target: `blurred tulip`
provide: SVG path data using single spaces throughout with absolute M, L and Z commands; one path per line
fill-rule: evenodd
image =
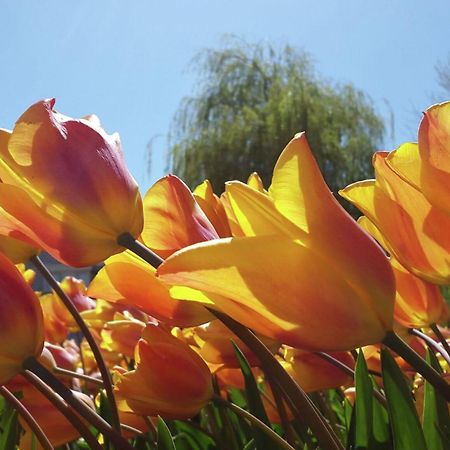
M 116 388 L 119 401 L 119 408 L 125 411 L 130 410 L 138 414 L 146 416 L 160 415 L 165 418 L 188 418 L 197 414 L 200 410 L 211 398 L 213 394 L 211 375 L 207 366 L 201 358 L 188 346 L 181 341 L 154 325 L 148 324 L 144 331 L 136 349 L 136 370 L 122 374 L 118 374 L 119 378 Z
M 335 388 L 346 385 L 352 381 L 352 377 L 341 369 L 316 354 L 303 351 L 298 349 L 289 348 L 285 350 L 285 360 L 287 364 L 283 364 L 285 369 L 305 392 L 312 392 L 327 389 Z M 353 369 L 354 365 L 354 359 L 348 352 L 335 352 L 328 354 L 340 362 Z
M 171 296 L 202 302 L 222 310 L 240 322 L 265 336 L 293 346 L 311 350 L 339 351 L 352 349 L 362 345 L 381 341 L 391 328 L 395 289 L 394 277 L 387 258 L 374 240 L 367 235 L 341 207 L 327 188 L 309 148 L 304 134 L 298 134 L 286 147 L 275 166 L 272 184 L 267 195 L 237 181 L 227 185 L 228 200 L 246 237 L 218 240 L 197 244 L 182 250 L 168 258 L 158 269 L 158 276 L 165 282 L 172 285 Z
M 420 278 L 435 284 L 450 284 L 450 234 L 441 231 L 450 229 L 450 215 L 431 205 L 421 192 L 398 176 L 386 163 L 388 152 L 377 152 L 374 156 L 373 162 L 377 180 L 367 180 L 351 184 L 340 192 L 342 196 L 351 202 L 362 211 L 380 232 L 388 251 L 403 266 Z M 403 144 L 410 148 L 413 144 Z
M 0 186 L 0 232 L 22 240 L 36 247 L 44 249 L 61 262 L 73 266 L 87 266 L 101 261 L 124 249 L 116 242 L 119 235 L 128 232 L 137 238 L 142 228 L 142 204 L 137 185 L 125 166 L 118 135 L 107 135 L 96 118 L 87 119 L 72 119 L 53 110 L 55 100 L 44 100 L 33 105 L 18 119 L 12 134 L 2 130 L 3 141 L 7 140 L 7 146 L 0 146 L 0 177 L 3 182 Z
M 3 384 L 22 371 L 22 364 L 28 357 L 38 357 L 41 353 L 44 343 L 42 310 L 35 294 L 14 265 L 4 256 L 0 253 L 0 283 L 1 287 L 0 298 L 0 384 Z

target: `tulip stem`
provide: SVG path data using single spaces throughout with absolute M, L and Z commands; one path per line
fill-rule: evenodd
M 30 260 L 62 301 L 74 319 L 77 325 L 87 341 L 91 349 L 102 377 L 106 394 L 110 408 L 111 420 L 113 426 L 119 434 L 121 433 L 120 422 L 116 402 L 113 391 L 111 376 L 107 368 L 98 346 L 93 336 L 70 297 L 65 293 L 51 273 L 43 263 L 38 256 L 34 256 Z
M 450 356 L 450 347 L 447 341 L 441 332 L 438 326 L 435 323 L 430 325 L 431 330 L 432 330 L 441 343 L 443 347 L 449 356 Z
M 111 441 L 116 448 L 120 450 L 132 450 L 133 448 L 116 430 L 112 428 L 110 424 L 84 403 L 76 398 L 71 390 L 59 380 L 45 367 L 38 361 L 33 356 L 24 361 L 23 366 L 26 374 L 30 372 L 42 380 L 61 397 L 70 406 L 107 438 Z
M 65 377 L 71 378 L 75 378 L 83 380 L 101 387 L 104 387 L 104 384 L 102 380 L 97 378 L 92 377 L 81 373 L 79 373 L 58 367 L 55 367 L 52 369 L 54 373 Z
M 340 369 L 348 375 L 354 379 L 355 375 L 355 371 L 349 367 L 345 364 L 328 354 L 324 352 L 313 352 L 318 356 L 327 361 L 331 364 Z M 385 407 L 387 407 L 387 402 L 385 397 L 377 390 L 373 387 L 373 395 L 379 402 L 379 403 Z
M 440 353 L 450 367 L 450 357 L 448 353 L 443 349 L 441 345 L 429 336 L 419 330 L 415 329 L 410 329 L 409 332 L 410 334 L 419 338 L 423 340 L 428 346 L 432 348 L 434 352 Z
M 117 241 L 118 244 L 128 249 L 147 262 L 156 269 L 163 263 L 163 259 L 147 247 L 135 239 L 130 233 L 126 232 L 118 236 Z
M 328 450 L 342 450 L 343 447 L 339 439 L 326 421 L 305 393 L 279 363 L 270 351 L 249 329 L 225 314 L 215 310 L 208 308 L 207 309 L 218 318 L 235 334 L 250 348 L 260 361 L 264 370 L 270 372 L 270 377 L 278 382 L 288 399 L 300 410 L 306 414 L 309 420 L 308 424 L 314 434 L 318 440 L 320 445 Z
M 258 428 L 262 431 L 281 448 L 288 450 L 296 450 L 291 445 L 280 436 L 270 427 L 247 411 L 232 403 L 216 395 L 214 395 L 212 399 L 214 403 L 226 407 Z
M 54 407 L 58 409 L 77 430 L 92 450 L 102 450 L 101 446 L 85 424 L 69 405 L 45 383 L 40 378 L 30 371 L 25 370 L 21 373 L 28 381 L 52 403 Z
M 389 331 L 386 335 L 382 342 L 387 347 L 394 351 L 408 363 L 440 392 L 447 401 L 450 402 L 450 386 L 440 375 L 435 369 L 428 365 L 424 359 L 422 358 L 396 334 L 392 331 Z
M 35 435 L 38 441 L 44 450 L 54 450 L 54 448 L 42 429 L 38 423 L 32 415 L 20 401 L 4 386 L 0 386 L 0 393 L 6 400 L 21 416 L 30 428 L 31 432 Z

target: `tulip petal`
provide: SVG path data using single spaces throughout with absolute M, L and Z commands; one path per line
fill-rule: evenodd
M 154 184 L 146 194 L 144 200 L 144 229 L 141 236 L 146 245 L 157 253 L 164 259 L 175 251 L 194 243 L 215 239 L 219 237 L 213 226 L 197 203 L 189 188 L 178 178 L 172 175 L 168 175 Z
M 161 281 L 155 277 L 155 269 L 129 251 L 109 258 L 89 286 L 88 295 L 97 298 L 138 308 L 163 322 L 182 327 L 198 325 L 210 321 L 213 317 L 204 307 L 191 302 L 183 302 L 172 298 L 167 287 Z
M 421 162 L 418 145 L 415 143 L 404 143 L 397 149 L 389 153 L 386 158 L 386 162 L 392 170 L 398 174 L 403 180 L 409 183 L 418 190 L 420 190 Z
M 422 162 L 421 169 L 421 187 L 422 191 L 429 201 L 435 206 L 450 214 L 450 196 L 449 192 L 450 180 L 450 102 L 435 105 L 428 109 L 425 113 L 419 128 L 419 149 Z
M 370 285 L 353 280 L 335 260 L 306 247 L 299 242 L 280 236 L 257 236 L 257 237 L 225 239 L 210 243 L 198 244 L 175 254 L 158 268 L 158 275 L 164 282 L 185 286 L 219 296 L 222 301 L 216 305 L 226 313 L 229 304 L 240 305 L 242 309 L 234 307 L 232 317 L 262 334 L 293 346 L 314 350 L 343 350 L 381 340 L 391 326 L 393 302 L 392 289 L 379 286 L 373 281 Z M 391 273 L 385 279 L 390 282 Z

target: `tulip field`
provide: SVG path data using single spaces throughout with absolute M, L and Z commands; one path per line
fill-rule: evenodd
M 428 107 L 419 125 L 417 143 L 405 143 L 391 151 L 377 151 L 373 156 L 374 180 L 357 180 L 333 194 L 326 185 L 304 133 L 300 132 L 280 151 L 270 186 L 264 186 L 257 173 L 250 173 L 247 183 L 231 180 L 217 193 L 207 179 L 193 190 L 171 173 L 157 181 L 143 197 L 125 164 L 119 134 L 108 135 L 95 115 L 74 119 L 56 111 L 54 99 L 40 101 L 29 107 L 10 130 L 0 130 L 0 450 L 294 450 L 389 450 L 450 450 L 450 332 L 449 325 L 450 283 L 450 102 Z M 57 281 L 38 255 L 42 250 L 73 269 L 101 263 L 101 268 L 89 284 L 71 276 Z M 356 221 L 338 204 L 338 195 L 358 208 L 362 216 Z M 47 281 L 47 291 L 35 292 L 32 286 L 37 273 Z

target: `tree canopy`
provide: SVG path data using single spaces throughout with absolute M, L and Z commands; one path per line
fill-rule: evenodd
M 246 181 L 251 172 L 256 171 L 261 177 L 266 187 L 270 182 L 272 169 L 280 152 L 297 131 L 306 131 L 308 139 L 330 189 L 334 192 L 352 182 L 372 176 L 371 154 L 381 146 L 384 133 L 384 125 L 366 94 L 349 84 L 336 84 L 318 76 L 308 55 L 287 45 L 278 52 L 273 46 L 265 44 L 250 45 L 232 38 L 222 48 L 203 50 L 193 62 L 198 75 L 197 89 L 194 95 L 183 100 L 174 118 L 169 138 L 169 165 L 171 170 L 182 178 L 192 187 L 208 178 L 218 194 L 223 191 L 225 181 L 235 179 Z

